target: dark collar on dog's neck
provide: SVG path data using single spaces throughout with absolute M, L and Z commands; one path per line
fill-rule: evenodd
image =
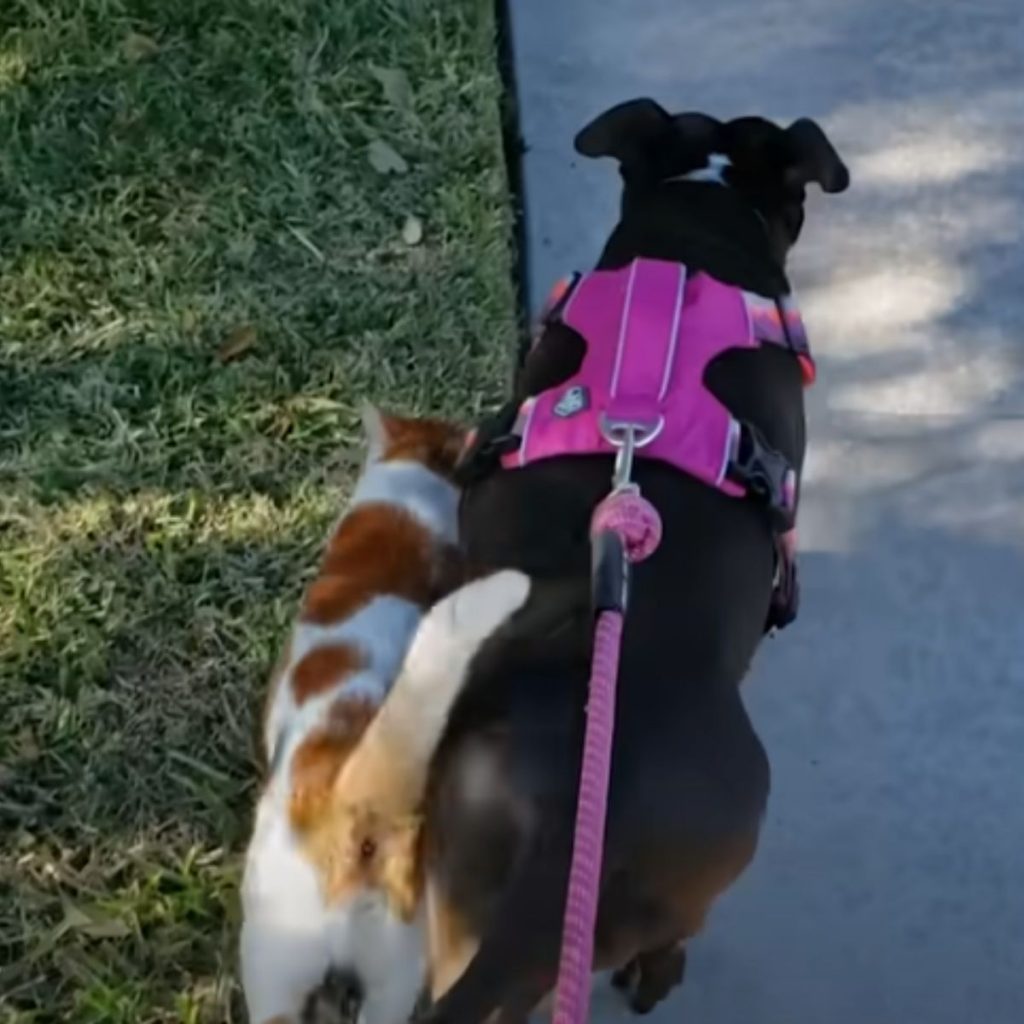
M 762 216 L 748 201 L 727 186 L 714 182 L 680 180 L 666 183 L 664 201 L 649 195 L 635 202 L 624 201 L 622 219 L 613 231 L 598 263 L 598 268 L 622 266 L 637 257 L 670 260 L 701 270 L 724 282 L 774 298 L 789 294 L 789 281 L 772 253 L 769 236 Z

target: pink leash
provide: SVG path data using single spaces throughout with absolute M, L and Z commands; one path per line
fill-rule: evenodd
M 563 927 L 563 934 L 553 1016 L 553 1024 L 582 1024 L 588 1019 L 593 961 L 594 935 L 598 905 L 611 762 L 617 680 L 624 620 L 622 609 L 601 610 L 596 623 L 572 857 Z M 626 457 L 617 461 L 615 490 L 596 508 L 591 525 L 591 537 L 595 540 L 608 531 L 619 537 L 628 563 L 639 562 L 653 553 L 661 539 L 661 521 L 655 508 L 641 496 L 637 487 L 628 483 L 632 460 L 633 434 L 630 428 L 620 453 Z

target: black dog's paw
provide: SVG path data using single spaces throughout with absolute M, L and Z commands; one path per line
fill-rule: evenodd
M 686 963 L 686 952 L 682 946 L 673 946 L 639 955 L 612 975 L 612 985 L 623 993 L 628 1006 L 632 1012 L 638 1015 L 648 1015 L 683 981 Z
M 637 959 L 633 959 L 623 967 L 613 973 L 611 977 L 611 984 L 618 991 L 627 993 L 634 987 L 639 977 L 639 965 Z

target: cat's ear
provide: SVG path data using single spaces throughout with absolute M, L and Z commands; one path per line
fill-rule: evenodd
M 368 449 L 368 457 L 370 461 L 376 461 L 382 457 L 392 438 L 392 417 L 368 401 L 363 403 L 361 410 L 361 416 Z

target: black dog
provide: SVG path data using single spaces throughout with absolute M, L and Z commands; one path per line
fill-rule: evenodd
M 775 569 L 774 537 L 765 510 L 752 501 L 732 498 L 660 462 L 638 459 L 634 476 L 665 522 L 664 538 L 654 557 L 636 567 L 623 647 L 595 968 L 614 968 L 634 1010 L 649 1011 L 683 978 L 684 942 L 698 931 L 713 900 L 744 870 L 754 853 L 769 790 L 769 764 L 740 699 L 739 686 L 764 631 Z M 588 673 L 589 623 L 575 608 L 576 635 L 568 642 L 536 646 L 509 659 L 493 648 L 483 654 L 453 715 L 432 775 L 426 849 L 434 1021 L 476 1024 L 497 1009 L 504 1020 L 522 1020 L 554 982 L 570 857 Z M 673 261 L 770 298 L 789 293 L 784 261 L 802 228 L 806 185 L 841 193 L 848 185 L 848 171 L 818 125 L 803 119 L 786 129 L 754 116 L 723 123 L 702 114 L 670 115 L 652 100 L 636 100 L 606 111 L 579 133 L 575 147 L 584 156 L 616 158 L 624 181 L 621 215 L 596 266 L 616 269 L 639 257 Z M 589 524 L 594 507 L 610 489 L 608 456 L 550 458 L 513 471 L 490 464 L 466 493 L 461 524 L 469 557 L 484 564 L 517 566 L 538 577 L 585 577 L 590 569 Z M 705 383 L 736 417 L 756 425 L 769 444 L 800 468 L 805 440 L 802 382 L 797 361 L 784 349 L 768 345 L 723 353 L 708 367 Z M 554 323 L 528 356 L 510 412 L 522 398 L 567 380 L 579 366 L 587 343 L 569 327 Z M 506 414 L 493 421 L 477 447 L 486 463 L 490 444 L 511 422 Z

